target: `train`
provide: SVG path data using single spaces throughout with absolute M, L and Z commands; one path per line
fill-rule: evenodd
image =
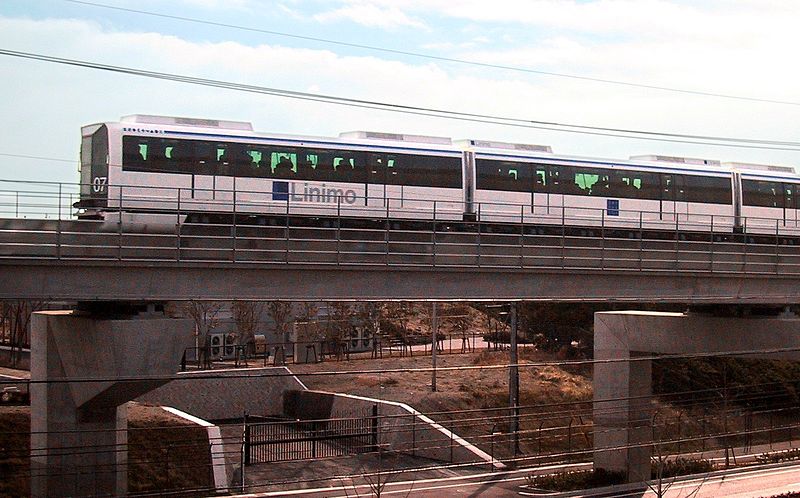
M 110 228 L 123 224 L 156 227 L 191 222 L 231 221 L 275 224 L 290 216 L 325 224 L 332 219 L 414 222 L 484 223 L 488 225 L 521 225 L 536 230 L 559 226 L 640 230 L 675 230 L 800 235 L 800 176 L 790 167 L 653 155 L 614 160 L 554 154 L 549 146 L 363 131 L 343 133 L 334 138 L 296 136 L 255 132 L 249 122 L 141 115 L 121 117 L 119 121 L 82 126 L 79 200 L 75 205 L 81 218 L 102 219 Z

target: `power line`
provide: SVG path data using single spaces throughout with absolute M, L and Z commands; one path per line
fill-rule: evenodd
M 453 111 L 442 109 L 422 107 L 289 90 L 181 75 L 173 73 L 166 73 L 121 66 L 108 65 L 82 60 L 62 58 L 41 54 L 0 49 L 0 55 L 137 76 L 252 93 L 353 107 L 471 122 L 590 135 L 653 141 L 754 149 L 800 151 L 800 142 L 696 135 L 589 126 Z
M 74 163 L 78 161 L 72 160 L 68 159 L 47 157 L 8 153 L 0 153 L 0 156 L 18 158 L 29 159 L 44 160 L 48 161 L 65 162 Z
M 198 24 L 225 28 L 334 45 L 444 62 L 476 66 L 484 68 L 495 69 L 599 83 L 661 91 L 718 98 L 796 106 L 800 106 L 800 102 L 744 96 L 705 91 L 693 90 L 639 83 L 540 70 L 516 66 L 488 63 L 465 59 L 447 57 L 363 44 L 262 29 L 196 18 L 122 7 L 80 0 L 63 0 L 70 3 L 107 9 Z

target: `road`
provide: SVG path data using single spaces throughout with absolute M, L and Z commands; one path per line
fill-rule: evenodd
M 590 492 L 582 491 L 563 493 L 539 494 L 526 490 L 524 486 L 531 470 L 492 474 L 488 473 L 474 476 L 387 483 L 381 492 L 381 496 L 409 496 L 417 498 L 465 497 L 496 498 L 511 496 L 538 496 L 552 498 L 655 498 L 659 495 L 652 489 L 639 486 L 624 486 L 597 489 Z M 725 471 L 717 471 L 702 477 L 674 480 L 668 479 L 663 482 L 663 498 L 767 498 L 790 492 L 800 492 L 800 463 L 777 464 Z M 292 496 L 307 498 L 367 496 L 375 493 L 367 485 L 361 489 L 342 487 L 239 495 L 245 497 Z M 584 470 L 589 464 L 575 464 L 573 470 Z

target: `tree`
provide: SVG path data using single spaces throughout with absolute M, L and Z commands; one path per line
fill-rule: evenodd
M 257 331 L 260 320 L 265 308 L 264 302 L 244 301 L 234 301 L 231 308 L 233 318 L 236 324 L 239 337 L 240 344 L 251 346 L 255 344 L 255 332 Z
M 472 348 L 469 339 L 470 329 L 472 325 L 472 319 L 470 315 L 471 307 L 465 303 L 456 303 L 449 308 L 446 318 L 456 336 L 461 337 L 461 352 L 469 352 Z
M 275 324 L 275 331 L 280 344 L 276 350 L 275 364 L 280 364 L 285 363 L 285 351 L 288 340 L 289 327 L 292 319 L 292 304 L 289 302 L 275 300 L 266 302 L 266 309 L 269 316 Z
M 189 301 L 184 308 L 184 312 L 193 320 L 195 324 L 196 344 L 203 344 L 199 347 L 201 363 L 206 367 L 210 367 L 210 339 L 209 335 L 212 330 L 218 326 L 219 322 L 218 316 L 222 306 L 221 302 L 211 301 Z
M 393 325 L 392 329 L 399 337 L 403 346 L 403 354 L 407 349 L 410 355 L 414 355 L 411 351 L 409 324 L 414 312 L 414 308 L 413 303 L 402 301 L 398 302 L 390 302 L 385 305 L 385 318 Z
M 15 300 L 13 301 L 4 301 L 0 307 L 0 327 L 5 330 L 7 341 L 11 348 L 11 366 L 15 367 L 22 358 L 22 350 L 30 347 L 30 336 L 29 332 L 31 313 L 44 309 L 46 305 L 46 301 L 32 300 Z
M 326 330 L 326 340 L 331 341 L 335 346 L 335 353 L 338 359 L 348 352 L 347 342 L 352 334 L 353 330 L 353 325 L 352 320 L 357 308 L 350 303 L 342 302 L 327 302 L 328 314 L 328 318 Z

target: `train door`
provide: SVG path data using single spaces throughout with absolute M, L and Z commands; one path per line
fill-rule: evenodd
M 367 207 L 385 210 L 387 201 L 386 170 L 386 164 L 390 158 L 386 154 L 370 153 L 366 154 L 367 161 L 366 165 L 367 173 L 367 177 L 365 189 L 367 198 Z
M 547 166 L 538 164 L 534 164 L 532 174 L 533 178 L 532 191 L 532 202 L 531 209 L 534 217 L 543 217 L 552 216 L 550 209 L 550 202 L 548 174 Z
M 210 172 L 214 173 L 214 178 L 212 182 L 212 191 L 214 200 L 218 210 L 228 212 L 233 212 L 234 188 L 235 186 L 232 163 L 233 159 L 239 151 L 233 144 L 216 144 L 212 152 Z
M 686 189 L 685 178 L 679 175 L 669 174 L 661 174 L 661 197 L 659 213 L 659 220 L 674 224 L 676 221 L 685 220 L 688 212 L 688 206 L 685 193 Z
M 550 165 L 548 168 L 548 179 L 546 202 L 548 216 L 557 218 L 559 224 L 563 220 L 566 222 L 567 217 L 565 212 L 564 197 L 564 185 L 573 183 L 574 179 L 569 177 L 565 172 L 563 167 Z
M 784 226 L 787 227 L 796 228 L 798 219 L 797 217 L 798 191 L 798 185 L 788 184 L 783 184 L 784 198 Z

